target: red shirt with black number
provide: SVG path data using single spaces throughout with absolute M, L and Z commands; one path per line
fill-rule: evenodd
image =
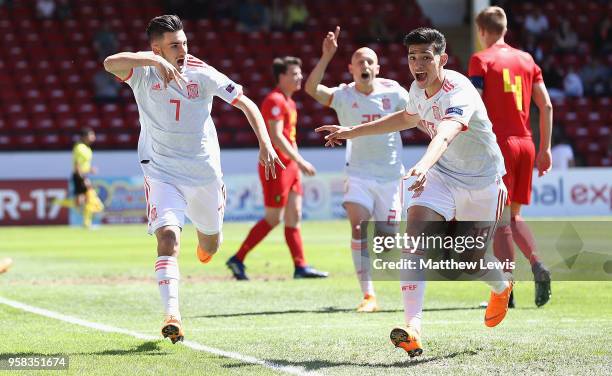
M 482 90 L 482 97 L 503 155 L 506 171 L 504 182 L 508 190 L 508 201 L 529 204 L 531 196 L 531 188 L 532 174 L 535 157 L 535 148 L 533 144 L 529 115 L 533 85 L 543 82 L 542 72 L 529 53 L 514 48 L 505 43 L 499 43 L 472 55 L 470 60 L 468 74 L 475 87 Z

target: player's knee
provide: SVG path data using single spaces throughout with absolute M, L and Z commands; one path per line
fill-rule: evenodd
M 179 243 L 179 239 L 177 235 L 173 230 L 169 229 L 162 229 L 157 233 L 158 245 L 158 254 L 172 256 L 176 255 L 179 251 L 180 244 Z
M 300 206 L 299 208 L 295 209 L 293 215 L 291 216 L 295 217 L 292 219 L 297 222 L 299 222 L 301 220 L 302 216 L 302 210 Z
M 275 216 L 266 216 L 265 220 L 272 228 L 276 227 L 280 222 L 281 221 L 279 217 Z
M 355 224 L 357 225 L 351 225 L 351 230 L 353 239 L 361 239 L 361 228 L 360 224 Z
M 285 226 L 290 227 L 297 227 L 300 225 L 301 219 L 301 212 L 298 212 L 293 215 L 289 215 L 285 216 Z

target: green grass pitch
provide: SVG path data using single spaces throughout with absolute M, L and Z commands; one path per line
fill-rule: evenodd
M 182 239 L 182 253 L 179 258 L 182 279 L 180 297 L 186 340 L 308 372 L 329 375 L 499 375 L 522 374 L 605 375 L 612 369 L 610 338 L 612 331 L 612 284 L 608 282 L 553 282 L 553 299 L 544 308 L 534 308 L 532 282 L 518 282 L 516 286 L 517 305 L 498 328 L 490 329 L 483 325 L 483 310 L 477 308 L 479 302 L 488 299 L 488 287 L 480 282 L 430 282 L 427 288 L 424 317 L 424 355 L 411 361 L 403 351 L 393 348 L 388 338 L 390 328 L 404 322 L 398 282 L 375 282 L 382 312 L 358 315 L 354 310 L 360 300 L 359 288 L 353 270 L 349 246 L 349 225 L 344 221 L 303 223 L 303 233 L 309 264 L 332 273 L 329 279 L 309 281 L 291 279 L 293 269 L 281 229 L 276 229 L 247 259 L 248 272 L 252 280 L 245 283 L 231 280 L 224 263 L 239 245 L 249 228 L 249 223 L 226 223 L 224 231 L 225 241 L 210 265 L 200 265 L 195 255 L 196 238 L 193 226 L 186 227 Z M 155 239 L 146 235 L 145 225 L 128 226 L 105 226 L 93 231 L 64 227 L 25 228 L 0 228 L 0 257 L 9 256 L 16 262 L 9 272 L 0 276 L 0 297 L 93 322 L 121 328 L 155 337 L 149 340 L 84 327 L 0 304 L 0 318 L 4 331 L 0 344 L 0 357 L 38 355 L 69 355 L 69 371 L 52 371 L 56 374 L 92 375 L 161 374 L 190 375 L 254 375 L 283 374 L 276 370 L 170 343 L 159 336 L 161 305 L 154 277 Z M 45 371 L 26 371 L 22 374 L 50 374 Z M 11 375 L 21 372 L 1 371 Z

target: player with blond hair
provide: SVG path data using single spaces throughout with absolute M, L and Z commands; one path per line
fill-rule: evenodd
M 482 96 L 485 105 L 504 158 L 506 174 L 503 178 L 508 191 L 508 201 L 505 208 L 503 220 L 498 227 L 494 239 L 494 249 L 497 259 L 514 261 L 514 242 L 530 263 L 535 280 L 535 304 L 539 307 L 547 303 L 551 296 L 550 273 L 541 261 L 537 253 L 534 237 L 521 215 L 521 206 L 530 204 L 534 161 L 540 177 L 545 175 L 551 168 L 552 105 L 543 78 L 541 70 L 528 53 L 514 48 L 505 43 L 504 37 L 507 31 L 507 19 L 503 9 L 493 5 L 481 11 L 476 18 L 479 40 L 485 49 L 472 55 L 469 66 L 469 75 L 472 82 Z M 540 135 L 539 150 L 536 157 L 529 117 L 532 97 L 539 110 L 539 121 Z M 514 307 L 513 295 L 509 306 Z

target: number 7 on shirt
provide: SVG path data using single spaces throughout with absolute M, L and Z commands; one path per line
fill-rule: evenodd
M 170 99 L 169 102 L 176 105 L 175 118 L 176 121 L 179 121 L 180 117 L 180 107 L 181 103 L 180 100 L 176 99 Z

